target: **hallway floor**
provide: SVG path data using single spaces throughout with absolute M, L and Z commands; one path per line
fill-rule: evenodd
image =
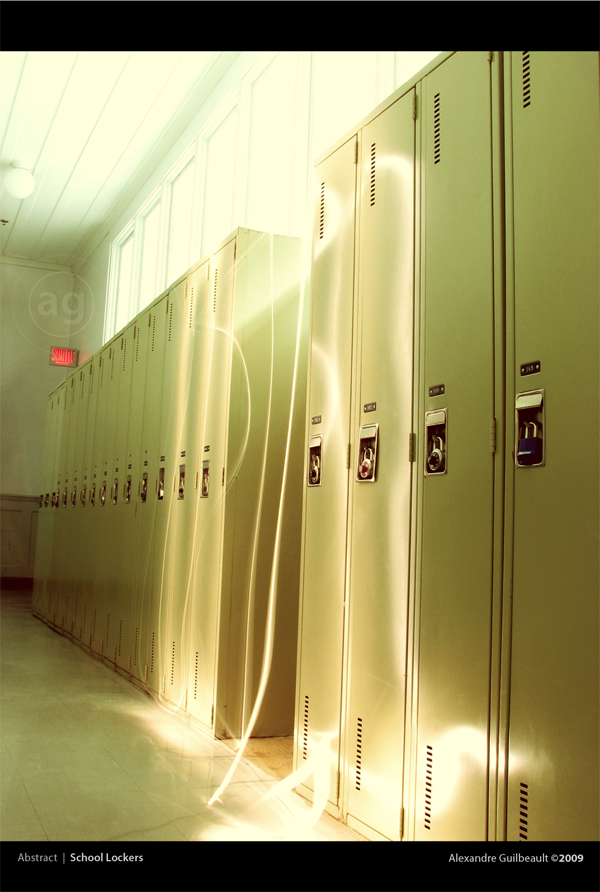
M 295 793 L 279 790 L 269 799 L 262 798 L 291 772 L 291 739 L 253 740 L 228 786 L 212 807 L 207 804 L 234 761 L 233 748 L 173 715 L 126 680 L 31 615 L 31 592 L 1 591 L 2 672 L 1 681 L 1 789 L 0 840 L 5 841 L 103 841 L 281 840 L 362 841 L 362 837 L 324 813 L 313 820 L 309 804 Z

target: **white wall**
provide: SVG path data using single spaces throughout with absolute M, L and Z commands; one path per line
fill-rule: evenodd
M 39 497 L 41 488 L 47 395 L 65 379 L 66 371 L 49 365 L 51 346 L 68 346 L 73 330 L 85 323 L 85 307 L 79 297 L 72 273 L 2 264 L 0 268 L 0 319 L 1 341 L 0 373 L 1 383 L 0 492 Z

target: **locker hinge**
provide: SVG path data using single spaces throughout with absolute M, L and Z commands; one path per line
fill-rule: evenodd
M 211 708 L 211 728 L 213 727 L 214 723 L 214 703 Z
M 414 462 L 416 459 L 416 433 L 409 433 L 409 462 Z
M 492 453 L 496 453 L 496 420 L 495 418 L 491 420 L 490 435 L 490 448 Z
M 351 465 L 351 445 L 349 442 L 347 445 L 346 465 L 346 469 L 350 469 Z
M 358 162 L 358 139 L 356 139 L 355 144 L 355 156 L 354 163 L 357 164 Z
M 225 468 L 223 468 L 222 475 L 222 487 L 225 483 Z
M 401 808 L 400 812 L 399 833 L 399 839 L 401 840 L 403 839 L 404 821 L 404 808 Z
M 339 801 L 340 793 L 340 771 L 336 772 L 336 802 Z
M 417 116 L 417 99 L 416 94 L 413 90 L 412 101 L 412 116 L 413 120 L 416 120 Z

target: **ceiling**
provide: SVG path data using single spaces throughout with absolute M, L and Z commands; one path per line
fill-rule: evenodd
M 1 52 L 0 63 L 0 261 L 77 271 L 125 210 L 234 61 L 239 53 L 193 52 Z M 14 164 L 30 168 L 36 184 L 33 193 L 23 201 L 14 198 L 4 189 L 4 177 Z

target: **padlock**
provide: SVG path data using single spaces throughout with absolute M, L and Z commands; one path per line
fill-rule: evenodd
M 320 480 L 320 459 L 318 453 L 313 453 L 311 457 L 311 463 L 309 477 L 311 485 L 317 485 Z
M 363 458 L 359 472 L 362 479 L 367 479 L 372 476 L 373 466 L 373 451 L 370 447 L 366 447 L 363 456 Z
M 202 485 L 202 497 L 206 498 L 209 494 L 209 468 L 203 468 Z
M 440 436 L 433 436 L 432 443 L 433 448 L 427 459 L 428 468 L 432 472 L 437 472 L 441 470 L 443 466 L 444 457 L 443 454 L 443 442 Z M 436 448 L 436 440 L 440 444 Z
M 525 437 L 518 440 L 517 463 L 522 466 L 528 466 L 541 463 L 543 458 L 543 440 L 537 436 L 537 424 L 533 421 L 524 423 L 524 429 Z M 530 430 L 532 430 L 533 435 L 529 436 Z

